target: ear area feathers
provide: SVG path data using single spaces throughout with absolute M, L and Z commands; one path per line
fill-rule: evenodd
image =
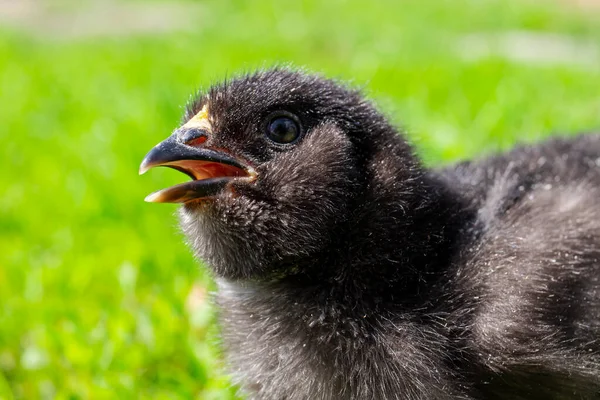
M 331 198 L 332 192 L 347 190 L 357 172 L 355 166 L 353 144 L 348 136 L 343 133 L 337 126 L 331 123 L 324 123 L 307 132 L 304 138 L 288 151 L 280 151 L 269 163 L 277 164 L 277 168 L 268 168 L 273 171 L 269 178 L 272 183 L 277 185 L 279 197 L 298 196 L 309 194 L 316 197 L 320 194 L 328 194 L 323 198 Z

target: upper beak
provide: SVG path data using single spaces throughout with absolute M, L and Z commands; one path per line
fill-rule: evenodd
M 174 134 L 154 147 L 144 158 L 139 169 L 140 175 L 154 167 L 163 166 L 174 168 L 190 176 L 194 180 L 152 193 L 144 199 L 148 202 L 173 203 L 182 203 L 216 195 L 225 187 L 227 183 L 237 178 L 255 179 L 255 173 L 253 169 L 225 152 L 203 147 L 193 147 L 182 143 L 177 140 L 178 135 Z

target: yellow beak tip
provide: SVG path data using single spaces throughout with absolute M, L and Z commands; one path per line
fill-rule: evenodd
M 150 203 L 159 202 L 160 194 L 161 193 L 156 192 L 155 193 L 149 194 L 149 195 L 145 197 L 144 201 Z
M 138 172 L 140 176 L 146 173 L 151 167 L 144 164 L 140 165 Z

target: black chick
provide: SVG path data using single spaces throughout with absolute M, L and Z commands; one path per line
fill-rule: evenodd
M 600 135 L 590 135 L 569 139 L 555 139 L 539 145 L 519 147 L 508 153 L 439 170 L 425 170 L 406 141 L 379 112 L 356 91 L 317 76 L 275 68 L 245 76 L 215 86 L 190 104 L 181 127 L 146 156 L 140 172 L 159 165 L 174 167 L 192 177 L 193 181 L 149 195 L 149 202 L 182 202 L 181 223 L 192 248 L 212 269 L 217 280 L 222 335 L 233 377 L 252 399 L 600 399 Z

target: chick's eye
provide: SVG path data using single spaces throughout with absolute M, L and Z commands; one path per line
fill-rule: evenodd
M 290 143 L 294 141 L 299 137 L 300 133 L 300 128 L 297 122 L 292 118 L 283 116 L 274 118 L 268 123 L 266 133 L 269 139 L 277 143 L 284 144 Z

